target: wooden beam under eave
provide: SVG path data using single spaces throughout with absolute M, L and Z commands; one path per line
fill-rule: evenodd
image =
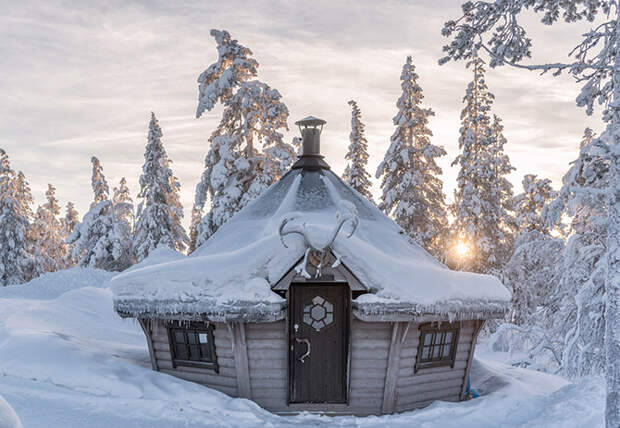
M 403 340 L 403 335 L 408 328 L 407 327 L 408 323 L 402 322 L 395 322 L 393 325 L 388 357 L 388 363 L 385 381 L 382 411 L 383 414 L 389 414 L 394 413 L 396 406 L 396 391 L 400 362 L 400 356 Z
M 482 328 L 484 324 L 484 320 L 477 320 L 473 322 L 475 322 L 474 331 L 472 337 L 472 342 L 470 348 L 462 386 L 460 397 L 462 401 L 465 397 L 465 392 L 467 388 L 467 383 L 470 373 L 473 357 L 475 351 L 475 347 L 478 335 Z
M 232 342 L 238 388 L 238 393 L 239 397 L 243 398 L 252 399 L 249 371 L 248 354 L 245 330 L 245 323 L 241 322 L 233 322 L 228 324 L 233 337 Z
M 153 322 L 157 322 L 157 320 L 148 320 L 139 318 L 138 321 L 146 337 L 149 354 L 152 367 L 153 370 L 159 371 L 159 369 L 156 358 L 152 338 L 152 330 L 151 326 Z

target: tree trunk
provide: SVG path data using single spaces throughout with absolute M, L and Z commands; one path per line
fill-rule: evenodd
M 606 295 L 605 322 L 606 374 L 607 389 L 606 408 L 606 428 L 620 428 L 620 174 L 620 32 L 620 9 L 616 5 L 617 13 L 615 31 L 615 42 L 616 52 L 613 81 L 614 88 L 613 99 L 610 106 L 613 113 L 610 132 L 610 177 L 607 250 L 607 268 L 605 285 Z

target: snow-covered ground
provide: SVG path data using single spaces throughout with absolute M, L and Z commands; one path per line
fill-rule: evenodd
M 108 272 L 75 268 L 70 270 L 45 275 L 27 285 L 0 288 L 0 428 L 19 426 L 19 419 L 25 428 L 84 427 L 285 427 L 289 426 L 396 427 L 592 427 L 603 426 L 604 384 L 601 379 L 587 379 L 575 385 L 555 376 L 503 364 L 510 356 L 489 351 L 485 346 L 478 346 L 472 377 L 473 387 L 483 394 L 480 398 L 460 403 L 437 402 L 422 410 L 383 417 L 330 417 L 307 414 L 290 417 L 274 416 L 248 400 L 234 399 L 213 390 L 151 370 L 145 339 L 139 326 L 132 320 L 121 320 L 112 310 L 112 293 L 105 283 L 112 275 Z

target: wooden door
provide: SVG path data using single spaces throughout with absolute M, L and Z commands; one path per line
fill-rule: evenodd
M 347 403 L 348 330 L 349 326 L 349 289 L 347 285 L 336 284 L 324 285 L 292 284 L 290 288 L 289 319 L 289 403 Z

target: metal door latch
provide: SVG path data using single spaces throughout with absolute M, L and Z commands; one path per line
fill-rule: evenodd
M 296 342 L 301 343 L 305 343 L 307 347 L 306 351 L 299 359 L 299 360 L 302 364 L 306 361 L 304 360 L 309 357 L 311 352 L 311 345 L 309 340 L 307 339 L 300 339 L 296 338 Z

